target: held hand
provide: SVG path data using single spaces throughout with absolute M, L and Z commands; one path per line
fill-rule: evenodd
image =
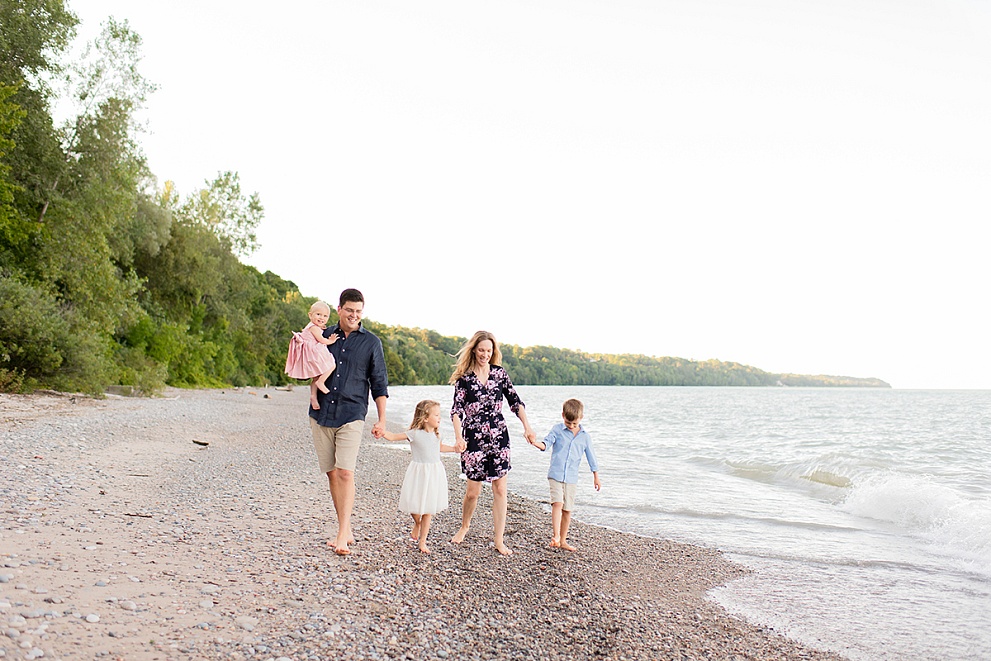
M 524 431 L 524 436 L 529 444 L 533 445 L 536 441 L 536 435 L 531 428 L 527 427 Z
M 454 446 L 456 451 L 460 453 L 466 451 L 467 445 L 463 438 L 457 438 Z
M 381 439 L 383 437 L 385 429 L 383 428 L 385 427 L 384 422 L 380 420 L 373 427 L 371 431 L 372 436 L 377 439 Z

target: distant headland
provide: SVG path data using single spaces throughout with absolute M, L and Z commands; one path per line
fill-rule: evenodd
M 752 366 L 712 359 L 701 361 L 672 357 L 656 357 L 632 354 L 600 354 L 544 346 L 522 347 L 511 344 L 500 343 L 504 364 L 517 385 L 688 386 L 824 387 L 891 388 L 890 384 L 880 379 L 848 376 L 784 374 L 767 372 Z M 434 331 L 366 322 L 367 326 L 381 337 L 385 350 L 390 382 L 397 385 L 430 385 L 448 383 L 453 357 L 466 338 L 443 336 Z

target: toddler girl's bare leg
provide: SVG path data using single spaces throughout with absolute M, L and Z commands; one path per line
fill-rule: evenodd
M 311 407 L 315 410 L 319 410 L 320 407 L 317 398 L 317 392 L 316 379 L 312 379 L 310 386 L 310 403 Z
M 316 386 L 319 390 L 325 394 L 327 394 L 329 391 L 325 384 L 326 379 L 330 377 L 334 370 L 331 370 L 322 374 L 318 377 L 314 378 L 314 382 Z
M 562 512 L 563 502 L 554 502 L 552 505 L 552 539 L 550 545 L 552 547 L 558 547 L 561 545 L 562 537 L 561 533 L 562 517 Z
M 413 541 L 418 541 L 422 533 L 422 515 L 410 513 L 414 523 L 410 533 L 410 536 Z
M 568 544 L 567 539 L 568 530 L 570 525 L 571 513 L 570 511 L 562 511 L 560 522 L 560 533 L 559 544 L 561 548 L 570 551 L 576 550 L 575 547 Z
M 423 514 L 420 519 L 419 538 L 419 550 L 426 554 L 430 554 L 430 551 L 426 544 L 426 541 L 430 526 L 431 518 L 431 514 Z

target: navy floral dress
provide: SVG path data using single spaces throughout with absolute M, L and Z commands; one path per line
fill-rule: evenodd
M 524 405 L 514 388 L 507 373 L 501 366 L 490 365 L 489 379 L 483 384 L 472 371 L 459 378 L 455 385 L 454 398 L 451 415 L 458 415 L 467 447 L 461 455 L 462 470 L 468 479 L 474 481 L 493 481 L 505 476 L 510 471 L 510 437 L 507 425 L 501 411 L 504 396 L 512 412 L 517 413 Z

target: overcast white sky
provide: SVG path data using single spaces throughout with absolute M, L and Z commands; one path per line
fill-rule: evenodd
M 267 211 L 250 264 L 296 282 L 304 294 L 334 301 L 342 288 L 363 290 L 369 319 L 464 336 L 484 327 L 505 343 L 742 362 L 770 371 L 879 377 L 900 388 L 991 388 L 988 231 L 991 198 L 991 9 L 985 0 L 792 0 L 300 1 L 292 3 L 174 0 L 168 4 L 113 0 L 69 0 L 88 39 L 108 15 L 127 20 L 144 39 L 144 74 L 159 85 L 145 113 L 152 133 L 142 140 L 154 173 L 189 193 L 222 170 L 237 170 L 247 191 L 258 191 Z

